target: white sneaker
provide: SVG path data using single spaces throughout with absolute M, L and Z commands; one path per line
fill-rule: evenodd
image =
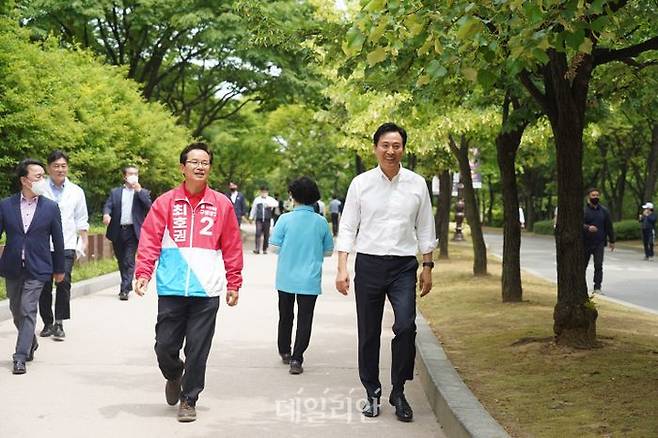
M 603 295 L 602 291 L 600 290 L 602 289 L 594 289 L 592 293 L 592 295 L 597 295 L 595 294 Z

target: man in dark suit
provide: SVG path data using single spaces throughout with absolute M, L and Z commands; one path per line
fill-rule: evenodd
M 47 183 L 44 178 L 44 166 L 36 160 L 26 159 L 18 164 L 17 173 L 21 188 L 20 192 L 0 201 L 0 236 L 6 232 L 7 242 L 0 261 L 0 276 L 4 277 L 14 323 L 18 331 L 18 335 L 15 352 L 13 356 L 13 374 L 22 374 L 26 373 L 26 362 L 32 360 L 38 344 L 35 334 L 36 315 L 40 295 L 45 283 L 54 277 L 55 282 L 63 282 L 65 269 L 64 262 L 64 245 L 60 211 L 57 203 L 42 196 L 48 189 Z M 50 242 L 52 238 L 54 251 L 51 256 Z
M 134 273 L 135 256 L 143 222 L 152 204 L 149 191 L 142 188 L 138 181 L 139 171 L 137 167 L 131 165 L 123 168 L 124 185 L 113 189 L 105 204 L 103 211 L 103 223 L 107 225 L 106 237 L 112 242 L 114 251 L 116 255 L 121 276 L 119 299 L 125 301 L 132 290 L 132 281 Z
M 233 182 L 229 182 L 229 193 L 226 194 L 232 202 L 237 219 L 239 224 L 241 224 L 242 217 L 247 213 L 247 205 L 246 200 L 243 194 L 238 191 L 238 185 Z

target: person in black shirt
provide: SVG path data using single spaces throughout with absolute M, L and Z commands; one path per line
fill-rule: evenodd
M 642 205 L 643 212 L 639 215 L 639 220 L 641 227 L 643 241 L 645 256 L 645 260 L 653 261 L 654 255 L 654 247 L 655 229 L 657 218 L 654 212 L 654 205 L 650 201 Z
M 603 275 L 603 268 L 604 248 L 609 242 L 611 252 L 615 247 L 615 237 L 609 210 L 599 203 L 600 191 L 596 188 L 590 188 L 587 193 L 588 200 L 584 210 L 584 217 L 583 236 L 585 252 L 585 266 L 589 265 L 589 260 L 593 255 L 594 261 L 594 285 L 593 294 L 600 294 Z

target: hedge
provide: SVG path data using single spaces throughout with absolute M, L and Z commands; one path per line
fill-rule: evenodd
M 615 230 L 616 240 L 620 241 L 637 240 L 641 240 L 641 232 L 639 222 L 635 220 L 622 220 L 613 224 L 614 230 Z M 546 220 L 544 221 L 539 221 L 534 223 L 533 231 L 537 234 L 550 235 L 554 233 L 553 220 Z

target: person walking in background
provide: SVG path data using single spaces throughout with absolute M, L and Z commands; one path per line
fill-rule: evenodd
M 332 224 L 332 228 L 333 236 L 337 236 L 339 228 L 340 215 L 341 209 L 342 204 L 340 200 L 338 200 L 335 194 L 331 194 L 333 195 L 329 204 L 329 209 L 331 217 Z
M 641 225 L 642 236 L 645 256 L 645 260 L 653 261 L 654 257 L 654 251 L 655 229 L 657 217 L 654 211 L 654 205 L 650 202 L 646 202 L 642 207 L 643 211 L 639 216 L 639 221 Z
M 45 174 L 44 166 L 38 161 L 26 158 L 17 166 L 17 175 L 21 188 L 19 192 L 0 201 L 0 236 L 6 234 L 6 244 L 0 260 L 0 276 L 5 278 L 7 295 L 9 299 L 9 305 L 18 334 L 13 361 L 13 374 L 26 374 L 26 362 L 33 360 L 38 345 L 35 330 L 38 302 L 45 283 L 54 278 L 56 283 L 63 281 L 65 275 L 64 246 L 60 211 L 57 203 L 43 196 L 48 191 L 48 182 L 43 178 Z M 52 255 L 50 245 L 51 239 L 53 247 Z
M 280 199 L 279 193 L 275 193 L 273 197 L 278 205 L 272 210 L 272 218 L 273 226 L 275 226 L 279 218 L 283 213 L 283 211 L 281 208 L 282 203 Z
M 132 284 L 135 265 L 135 256 L 143 222 L 152 204 L 149 191 L 143 188 L 139 182 L 139 169 L 135 166 L 129 165 L 122 169 L 124 182 L 123 186 L 113 189 L 103 208 L 103 222 L 107 227 L 106 236 L 112 243 L 114 252 L 116 256 L 121 277 L 121 283 L 119 295 L 119 299 L 123 301 L 128 300 L 129 294 L 132 289 Z
M 247 205 L 246 200 L 243 194 L 238 191 L 238 185 L 233 182 L 229 182 L 229 193 L 226 194 L 230 199 L 233 205 L 236 216 L 239 224 L 241 224 L 242 218 L 247 212 Z
M 583 235 L 585 254 L 585 266 L 589 265 L 589 261 L 593 256 L 594 262 L 594 281 L 593 294 L 601 294 L 601 288 L 603 276 L 603 269 L 604 249 L 609 243 L 611 252 L 615 247 L 615 236 L 610 214 L 607 208 L 600 204 L 600 191 L 596 188 L 590 188 L 587 192 L 587 202 L 584 208 L 584 216 Z
M 41 337 L 53 336 L 54 340 L 63 341 L 65 337 L 63 321 L 70 319 L 71 279 L 76 253 L 85 254 L 88 243 L 88 214 L 85 195 L 83 189 L 68 179 L 69 161 L 68 155 L 60 150 L 53 150 L 47 158 L 48 190 L 44 195 L 58 204 L 61 214 L 61 218 L 64 240 L 65 274 L 64 279 L 55 285 L 55 310 L 53 316 L 53 283 L 52 279 L 46 282 L 40 296 L 39 309 L 44 326 L 40 333 Z
M 367 394 L 367 403 L 362 412 L 367 418 L 379 416 L 379 403 L 382 391 L 379 376 L 379 363 L 382 320 L 385 300 L 387 296 L 394 311 L 391 373 L 392 387 L 389 400 L 399 421 L 412 421 L 413 412 L 404 395 L 405 382 L 413 379 L 415 359 L 417 255 L 422 253 L 423 267 L 420 277 L 421 298 L 430 292 L 432 284 L 432 253 L 436 245 L 435 229 L 429 192 L 424 177 L 400 166 L 407 139 L 406 130 L 392 123 L 385 123 L 378 128 L 373 137 L 373 149 L 379 166 L 355 177 L 349 187 L 336 245 L 338 253 L 338 270 L 336 278 L 336 289 L 346 296 L 349 290 L 348 255 L 354 248 L 357 252 L 355 264 L 355 295 L 357 311 L 359 376 Z
M 207 183 L 213 159 L 212 152 L 206 143 L 193 143 L 184 148 L 179 158 L 184 180 L 182 184 L 157 198 L 143 224 L 137 259 L 135 292 L 140 296 L 145 293 L 157 262 L 156 285 L 158 296 L 158 309 L 155 350 L 160 370 L 166 380 L 165 395 L 167 403 L 172 406 L 180 402 L 177 421 L 190 422 L 196 419 L 196 402 L 205 385 L 206 366 L 214 334 L 220 295 L 225 292 L 228 306 L 235 306 L 238 301 L 238 291 L 242 283 L 243 254 L 240 230 L 232 204 L 226 196 L 209 188 Z M 184 342 L 185 361 L 181 360 L 180 352 Z
M 317 297 L 321 292 L 321 279 L 323 258 L 331 255 L 333 251 L 333 241 L 326 221 L 314 213 L 312 205 L 321 197 L 316 183 L 308 177 L 301 177 L 290 184 L 288 189 L 292 196 L 295 206 L 292 212 L 282 215 L 274 228 L 270 243 L 274 252 L 278 254 L 276 278 L 276 287 L 279 297 L 278 350 L 284 364 L 290 364 L 289 374 L 301 374 L 303 370 L 304 354 L 310 341 L 314 309 Z M 291 345 L 295 300 L 297 304 L 297 324 L 294 347 L 291 355 Z
M 268 245 L 273 211 L 278 206 L 278 202 L 272 197 L 268 195 L 268 190 L 267 186 L 263 185 L 260 188 L 260 194 L 253 200 L 250 216 L 250 220 L 255 220 L 256 225 L 256 229 L 254 254 L 259 254 L 262 246 L 262 253 L 267 254 Z

